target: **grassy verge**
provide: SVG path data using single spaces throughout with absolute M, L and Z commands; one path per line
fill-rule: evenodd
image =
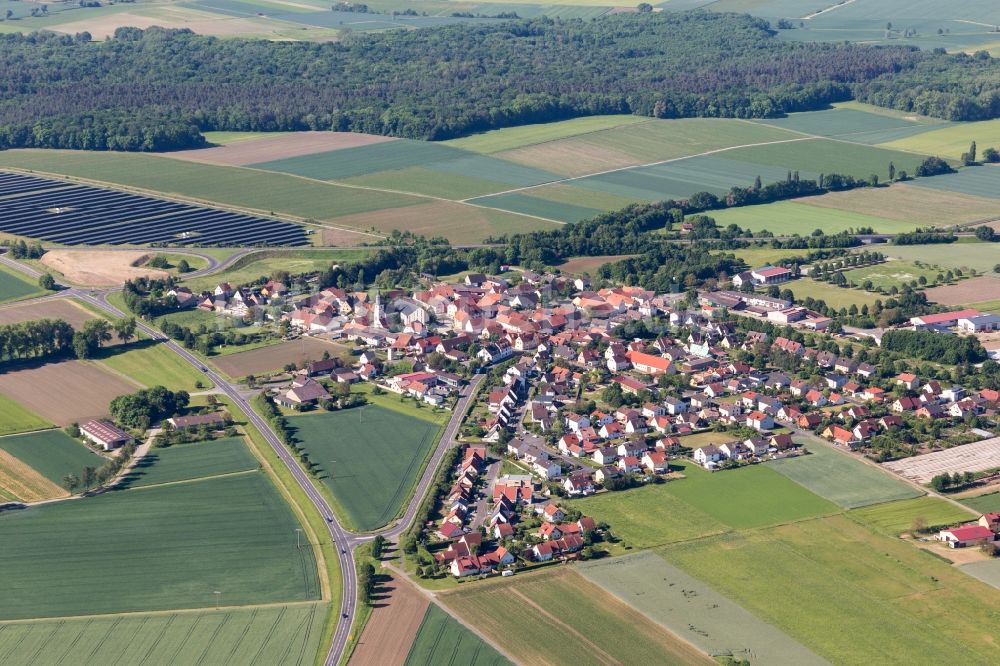
M 313 547 L 318 565 L 322 596 L 330 602 L 320 644 L 324 647 L 330 643 L 338 621 L 336 610 L 342 594 L 339 564 L 334 545 L 325 537 L 327 529 L 324 519 L 292 476 L 290 470 L 285 466 L 257 428 L 247 420 L 241 424 L 251 444 L 255 456 L 260 460 L 265 471 L 299 518 Z M 220 402 L 227 406 L 234 419 L 239 420 L 246 415 L 228 397 L 220 396 Z M 322 649 L 317 654 L 316 663 L 322 665 L 325 655 Z

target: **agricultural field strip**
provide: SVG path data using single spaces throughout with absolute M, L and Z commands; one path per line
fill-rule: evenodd
M 882 463 L 884 467 L 904 477 L 922 484 L 929 483 L 934 476 L 944 473 L 978 472 L 1000 467 L 1000 436 L 915 457 Z

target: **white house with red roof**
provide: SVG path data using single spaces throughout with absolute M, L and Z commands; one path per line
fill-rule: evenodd
M 937 536 L 937 539 L 948 544 L 951 548 L 961 548 L 995 541 L 996 537 L 995 533 L 990 529 L 979 524 L 972 524 L 950 529 L 941 530 Z

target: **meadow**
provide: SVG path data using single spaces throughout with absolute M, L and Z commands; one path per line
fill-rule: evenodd
M 0 560 L 5 575 L 0 582 L 0 618 L 11 619 L 209 607 L 219 602 L 228 605 L 307 600 L 319 598 L 316 564 L 311 547 L 297 548 L 295 529 L 300 525 L 266 476 L 260 472 L 151 488 L 114 491 L 87 498 L 34 507 L 0 516 L 0 539 L 5 545 Z
M 496 580 L 461 587 L 455 591 L 438 594 L 441 602 L 467 619 L 475 627 L 522 663 L 547 663 L 559 666 L 621 662 L 626 663 L 712 664 L 711 660 L 645 616 L 573 571 L 565 570 L 520 575 L 512 580 Z M 552 640 L 552 636 L 561 636 L 563 640 Z
M 882 297 L 878 294 L 862 291 L 864 290 L 840 287 L 824 282 L 819 282 L 807 277 L 803 277 L 783 285 L 782 289 L 788 288 L 793 292 L 795 299 L 800 301 L 809 298 L 824 301 L 828 307 L 837 309 L 848 308 L 853 304 L 859 307 L 866 304 L 870 306 L 877 300 Z
M 973 520 L 972 511 L 964 511 L 954 505 L 939 498 L 928 496 L 882 504 L 856 509 L 850 512 L 850 517 L 878 532 L 892 536 L 896 536 L 912 530 L 915 520 L 922 520 L 928 527 L 952 525 L 959 522 Z
M 369 405 L 337 412 L 317 412 L 288 419 L 295 438 L 321 470 L 321 480 L 330 490 L 348 521 L 358 530 L 369 531 L 389 523 L 398 513 L 407 500 L 440 433 L 440 426 L 433 421 L 409 416 L 378 405 Z
M 744 261 L 749 267 L 757 267 L 774 264 L 780 261 L 791 257 L 802 256 L 807 250 L 789 249 L 776 249 L 768 247 L 751 247 L 749 248 L 723 251 L 727 253 L 733 254 Z
M 817 228 L 829 234 L 869 227 L 877 232 L 890 233 L 912 231 L 917 225 L 913 223 L 878 217 L 872 215 L 809 205 L 802 200 L 777 202 L 769 204 L 725 209 L 706 213 L 724 227 L 732 223 L 755 232 L 768 231 L 776 235 L 795 235 L 808 236 Z
M 424 617 L 405 662 L 405 666 L 432 666 L 443 663 L 473 666 L 503 666 L 509 663 L 507 659 L 435 604 L 429 604 Z
M 241 437 L 232 437 L 161 448 L 154 448 L 123 477 L 123 486 L 134 488 L 258 470 L 261 466 L 249 450 Z
M 108 349 L 98 357 L 97 363 L 126 376 L 148 387 L 160 385 L 175 390 L 195 391 L 211 387 L 212 382 L 191 365 L 183 362 L 164 346 L 151 340 L 146 339 L 116 348 Z
M 105 459 L 80 442 L 71 438 L 61 430 L 51 429 L 29 433 L 0 438 L 0 449 L 18 459 L 53 483 L 61 485 L 66 474 L 81 475 L 83 468 L 89 466 L 96 467 L 101 465 Z
M 270 277 L 277 271 L 283 271 L 292 275 L 322 271 L 336 263 L 358 261 L 373 255 L 373 250 L 359 249 L 298 249 L 290 252 L 271 250 L 250 254 L 240 258 L 231 266 L 222 271 L 208 276 L 183 279 L 184 284 L 194 291 L 213 289 L 219 282 L 228 282 L 234 285 L 247 284 L 263 277 Z
M 890 187 L 864 188 L 798 199 L 796 203 L 871 216 L 881 221 L 890 220 L 923 226 L 941 226 L 965 223 L 1000 216 L 1000 203 L 993 199 L 917 186 L 911 182 L 895 182 Z
M 1000 492 L 993 492 L 979 496 L 960 499 L 961 503 L 981 513 L 993 512 L 1000 511 Z
M 41 429 L 52 426 L 49 423 L 9 397 L 0 394 L 0 435 L 7 435 Z
M 615 535 L 622 539 L 626 547 L 645 548 L 707 536 L 733 530 L 741 530 L 800 520 L 837 511 L 836 506 L 765 466 L 760 465 L 714 473 L 707 472 L 691 462 L 681 462 L 680 467 L 686 478 L 646 486 L 624 492 L 612 492 L 574 501 L 572 505 L 585 514 L 610 524 Z
M 924 277 L 929 285 L 935 284 L 938 275 L 948 270 L 926 264 L 919 266 L 915 262 L 903 261 L 890 261 L 883 263 L 845 271 L 844 274 L 848 281 L 860 285 L 869 280 L 876 289 L 881 288 L 888 290 L 894 286 L 898 288 Z
M 43 293 L 43 290 L 36 285 L 29 282 L 17 273 L 5 266 L 0 266 L 0 303 L 4 303 L 19 300 L 37 295 Z
M 884 143 L 885 147 L 922 153 L 939 155 L 955 159 L 968 149 L 971 141 L 976 140 L 979 152 L 988 147 L 1000 147 L 1000 118 L 984 121 L 952 124 L 913 136 Z
M 919 497 L 924 493 L 893 476 L 819 441 L 809 439 L 806 445 L 810 455 L 781 459 L 769 462 L 767 466 L 803 486 L 812 492 L 833 502 L 843 508 L 849 509 L 896 500 Z
M 751 532 L 728 535 L 668 546 L 660 551 L 667 560 L 701 581 L 709 581 L 716 590 L 833 663 L 882 663 L 921 662 L 938 651 L 943 640 L 951 645 L 955 659 L 964 663 L 991 663 L 995 649 L 991 630 L 1000 611 L 1000 591 L 979 583 L 945 562 L 905 542 L 871 532 L 841 515 Z
M 820 664 L 826 662 L 783 632 L 717 592 L 709 585 L 685 573 L 651 550 L 618 558 L 589 561 L 581 564 L 577 570 L 582 576 L 711 655 L 731 655 L 735 658 L 750 658 L 761 663 L 789 666 L 801 664 Z
M 907 261 L 913 261 L 917 260 L 938 265 L 946 269 L 950 268 L 973 269 L 983 273 L 992 274 L 994 266 L 1000 261 L 997 245 L 989 243 L 962 243 L 960 247 L 952 244 L 912 245 L 895 245 L 885 246 L 879 250 L 888 256 Z M 989 298 L 990 294 L 984 294 L 984 300 Z
M 230 608 L 204 611 L 81 618 L 63 618 L 40 621 L 0 623 L 0 653 L 8 666 L 67 663 L 88 664 L 140 663 L 207 664 L 235 663 L 248 664 L 292 664 L 304 666 L 312 664 L 319 649 L 323 622 L 327 614 L 324 603 L 301 603 L 249 609 Z

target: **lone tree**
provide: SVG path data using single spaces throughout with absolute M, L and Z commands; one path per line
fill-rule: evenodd
M 56 288 L 56 284 L 54 279 L 52 275 L 48 273 L 43 273 L 39 278 L 38 283 L 40 287 L 46 290 L 52 291 Z
M 888 180 L 892 182 L 895 178 L 896 169 L 893 162 L 890 161 L 888 172 Z

